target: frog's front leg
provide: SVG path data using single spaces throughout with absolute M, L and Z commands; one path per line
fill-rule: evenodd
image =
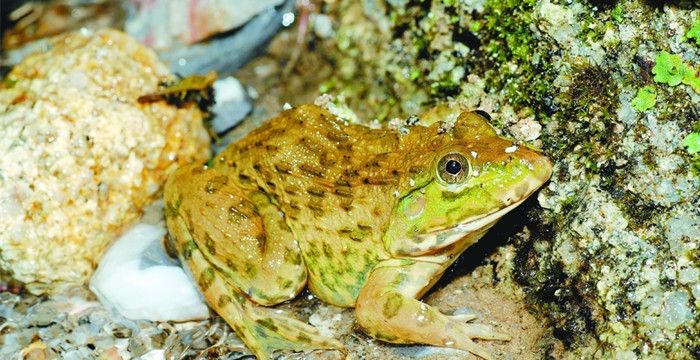
M 416 299 L 424 294 L 444 270 L 444 266 L 436 263 L 397 259 L 391 259 L 377 265 L 370 275 L 357 300 L 355 313 L 358 323 L 366 333 L 378 339 L 393 343 L 418 343 L 462 349 L 487 359 L 492 359 L 491 353 L 473 343 L 472 338 L 498 340 L 508 340 L 509 336 L 493 331 L 482 325 L 464 323 L 472 316 L 446 316 L 436 309 Z

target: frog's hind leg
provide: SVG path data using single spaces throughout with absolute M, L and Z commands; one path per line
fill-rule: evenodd
M 475 317 L 473 315 L 461 316 L 447 316 L 436 309 L 416 299 L 421 296 L 432 285 L 431 281 L 439 276 L 444 268 L 439 264 L 407 260 L 393 259 L 377 265 L 370 275 L 357 300 L 355 313 L 358 323 L 366 333 L 378 339 L 393 343 L 418 343 L 462 349 L 486 359 L 493 359 L 492 355 L 486 350 L 475 344 L 471 339 L 509 340 L 509 336 L 492 330 L 483 325 L 465 323 Z
M 294 238 L 277 208 L 264 193 L 245 191 L 216 170 L 205 169 L 201 166 L 187 166 L 178 170 L 169 179 L 165 187 L 166 219 L 170 234 L 171 246 L 179 255 L 182 262 L 187 265 L 209 305 L 228 322 L 256 356 L 263 359 L 270 358 L 275 350 L 342 349 L 342 345 L 335 340 L 321 336 L 315 328 L 302 322 L 277 313 L 260 305 L 271 306 L 292 298 L 302 289 L 306 281 L 306 271 Z
M 336 340 L 322 336 L 316 328 L 305 323 L 256 304 L 226 282 L 220 273 L 212 269 L 200 252 L 194 250 L 188 263 L 193 273 L 201 273 L 198 284 L 209 304 L 233 329 L 258 359 L 271 359 L 276 351 L 284 350 L 299 351 L 310 351 L 320 349 L 336 349 L 344 352 L 344 346 Z

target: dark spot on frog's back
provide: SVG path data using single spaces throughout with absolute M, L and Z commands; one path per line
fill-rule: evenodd
M 319 164 L 324 167 L 331 167 L 335 165 L 337 163 L 335 159 L 327 152 L 324 152 L 320 154 L 319 159 Z
M 325 190 L 322 188 L 314 186 L 307 188 L 307 193 L 311 194 L 310 195 L 322 198 L 325 196 Z
M 181 194 L 178 193 L 175 198 L 175 201 L 166 202 L 166 204 L 164 208 L 164 214 L 166 218 L 170 218 L 175 216 L 179 213 L 179 209 L 182 202 L 182 198 Z
M 192 175 L 196 175 L 200 174 L 204 172 L 205 168 L 204 166 L 197 166 L 192 168 L 191 173 Z
M 357 226 L 360 230 L 364 231 L 368 231 L 372 230 L 372 227 L 370 225 L 362 223 L 358 223 Z
M 226 259 L 226 264 L 227 268 L 234 272 L 237 271 L 238 267 L 237 268 L 236 264 L 233 259 L 229 258 L 230 259 Z
M 349 201 L 344 201 L 340 203 L 340 207 L 346 212 L 350 212 L 353 209 L 352 200 L 351 198 Z
M 313 199 L 312 200 L 308 202 L 306 206 L 313 212 L 314 216 L 318 217 L 323 215 L 324 213 L 324 209 L 322 203 Z
M 258 271 L 258 268 L 251 262 L 249 261 L 245 263 L 244 267 L 244 271 L 250 279 L 256 276 Z
M 333 248 L 327 243 L 323 243 L 323 247 L 322 245 L 323 251 L 323 255 L 324 255 L 328 258 L 333 258 Z
M 292 169 L 292 166 L 289 164 L 285 162 L 280 162 L 274 165 L 274 166 L 277 172 L 284 174 L 290 174 Z
M 251 181 L 251 177 L 243 173 L 239 173 L 238 177 L 241 182 L 244 183 L 250 183 Z
M 339 186 L 334 189 L 334 194 L 343 197 L 348 198 L 352 198 L 353 196 L 352 188 L 348 186 Z
M 366 163 L 365 166 L 370 167 L 374 167 L 385 168 L 388 164 L 389 153 L 381 153 L 375 156 Z
M 409 169 L 409 173 L 414 175 L 417 174 L 421 173 L 423 169 L 421 168 L 423 167 L 415 166 L 411 166 Z
M 359 171 L 355 169 L 347 169 L 343 171 L 343 175 L 346 179 L 345 178 L 346 184 L 344 185 L 350 185 L 349 180 L 355 178 L 359 176 Z
M 334 142 L 340 143 L 348 141 L 350 137 L 347 133 L 340 131 L 327 131 L 323 134 L 326 139 L 327 139 Z
M 308 175 L 313 177 L 322 178 L 324 177 L 324 173 L 323 169 L 322 169 L 310 164 L 301 164 L 300 166 L 299 164 L 299 169 L 306 173 Z
M 308 244 L 308 255 L 311 255 L 307 258 L 307 262 L 311 263 L 315 263 L 317 259 L 321 256 L 318 246 L 315 242 L 312 242 Z M 310 269 L 313 270 L 313 268 Z
M 367 177 L 363 179 L 363 183 L 365 184 L 374 185 L 388 185 L 396 183 L 396 179 L 391 178 L 375 177 Z
M 279 286 L 284 289 L 288 289 L 292 287 L 293 285 L 293 281 L 289 279 L 286 279 L 280 276 L 278 276 L 276 280 L 276 281 L 278 285 Z
M 336 146 L 337 150 L 348 152 L 351 152 L 353 148 L 353 145 L 349 143 L 338 143 Z

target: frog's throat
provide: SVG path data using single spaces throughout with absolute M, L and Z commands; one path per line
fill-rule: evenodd
M 440 242 L 446 245 L 451 243 L 469 234 L 491 226 L 502 217 L 525 201 L 530 196 L 525 196 L 520 200 L 505 207 L 482 216 L 454 226 L 430 231 L 417 236 L 423 240 L 439 236 L 443 239 Z

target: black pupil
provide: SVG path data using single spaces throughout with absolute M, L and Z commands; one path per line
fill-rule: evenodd
M 461 170 L 462 166 L 458 161 L 454 160 L 448 160 L 445 166 L 445 168 L 446 172 L 453 175 L 457 175 Z

